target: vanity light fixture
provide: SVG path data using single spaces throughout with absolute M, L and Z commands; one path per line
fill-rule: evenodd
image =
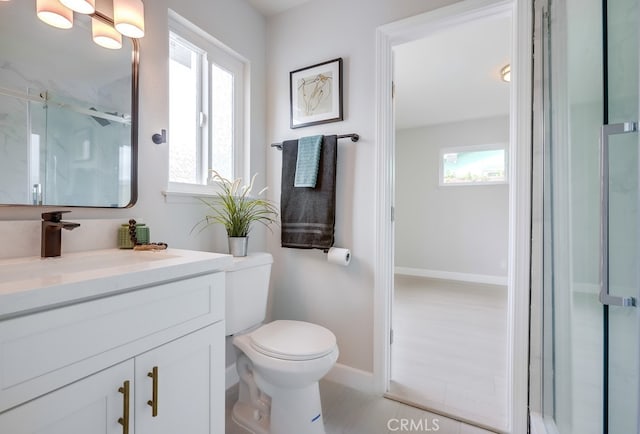
M 501 78 L 504 82 L 510 82 L 511 80 L 511 66 L 509 63 L 502 68 L 500 72 Z
M 60 3 L 70 9 L 76 12 L 84 14 L 93 14 L 95 11 L 95 4 L 96 0 L 59 0 Z
M 144 5 L 142 0 L 113 0 L 113 21 L 95 9 L 96 0 L 37 0 L 36 8 L 38 17 L 44 22 L 57 28 L 68 29 L 73 26 L 73 11 L 92 16 L 92 34 L 94 42 L 103 47 L 111 49 L 118 49 L 122 47 L 122 35 L 137 39 L 144 37 Z M 0 0 L 1 2 L 11 0 Z
M 92 36 L 95 43 L 105 48 L 112 49 L 120 49 L 122 46 L 122 35 L 111 25 L 98 18 L 92 17 Z
M 37 15 L 39 19 L 52 26 L 63 29 L 70 29 L 73 25 L 73 11 L 62 5 L 59 0 L 37 0 L 36 7 Z
M 142 38 L 144 35 L 144 6 L 142 0 L 113 0 L 114 21 L 115 27 L 121 34 L 133 38 Z

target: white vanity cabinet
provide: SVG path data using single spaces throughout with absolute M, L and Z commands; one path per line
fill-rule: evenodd
M 213 433 L 224 434 L 224 360 L 216 358 L 220 352 L 224 355 L 224 336 L 220 342 L 218 337 L 224 334 L 224 323 L 217 323 L 141 355 L 135 358 L 135 433 L 140 434 Z
M 215 359 L 221 348 L 214 338 L 225 330 L 221 322 L 200 330 L 52 392 L 9 411 L 0 414 L 0 432 L 15 434 L 85 434 L 89 433 L 126 434 L 224 433 L 224 419 L 219 416 L 225 403 L 216 395 L 216 388 L 224 380 L 215 376 L 216 372 L 222 372 Z
M 153 284 L 139 285 L 140 279 L 130 278 L 138 285 L 129 287 L 116 279 L 127 280 L 123 275 L 107 282 L 92 282 L 111 289 L 96 297 L 94 288 L 91 298 L 74 301 L 65 296 L 64 303 L 42 306 L 9 316 L 0 316 L 0 434 L 88 434 L 95 433 L 118 434 L 224 434 L 224 374 L 225 370 L 224 273 L 220 271 L 231 259 L 211 263 L 217 265 L 208 273 L 178 273 L 167 279 L 166 270 L 158 272 Z M 15 302 L 24 305 L 24 299 L 17 297 Z M 0 282 L 0 304 L 2 300 L 2 286 Z
M 123 387 L 123 379 L 133 378 L 134 368 L 134 360 L 129 360 L 83 379 L 6 412 L 0 414 L 0 432 L 8 434 L 62 434 L 89 433 L 122 434 L 123 426 L 118 423 L 118 419 L 123 416 L 124 395 L 118 391 L 119 387 Z M 133 434 L 133 428 L 128 433 Z

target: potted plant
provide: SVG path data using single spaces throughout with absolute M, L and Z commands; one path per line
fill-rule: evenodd
M 207 205 L 209 213 L 193 228 L 200 226 L 202 230 L 212 224 L 223 224 L 228 235 L 229 253 L 235 256 L 247 256 L 248 235 L 254 222 L 261 223 L 267 227 L 275 222 L 278 214 L 277 209 L 273 202 L 259 197 L 267 190 L 266 186 L 253 198 L 251 194 L 257 173 L 252 177 L 249 185 L 241 185 L 242 181 L 239 177 L 233 181 L 225 178 L 215 171 L 212 171 L 212 180 L 218 184 L 220 190 L 213 199 L 200 199 Z

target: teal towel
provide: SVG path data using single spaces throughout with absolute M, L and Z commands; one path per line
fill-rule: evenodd
M 320 154 L 323 136 L 321 135 L 300 138 L 298 141 L 298 150 L 294 183 L 294 187 L 308 187 L 315 188 L 317 179 L 320 159 Z

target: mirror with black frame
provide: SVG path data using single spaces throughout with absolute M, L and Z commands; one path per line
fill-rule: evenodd
M 55 28 L 39 20 L 36 15 L 35 0 L 0 2 L 0 205 L 42 205 L 121 208 L 133 206 L 137 198 L 137 153 L 138 45 L 135 39 L 122 37 L 122 49 L 106 49 L 92 41 L 92 17 L 76 13 L 73 27 L 66 30 Z M 99 11 L 94 17 L 103 21 L 108 18 Z

